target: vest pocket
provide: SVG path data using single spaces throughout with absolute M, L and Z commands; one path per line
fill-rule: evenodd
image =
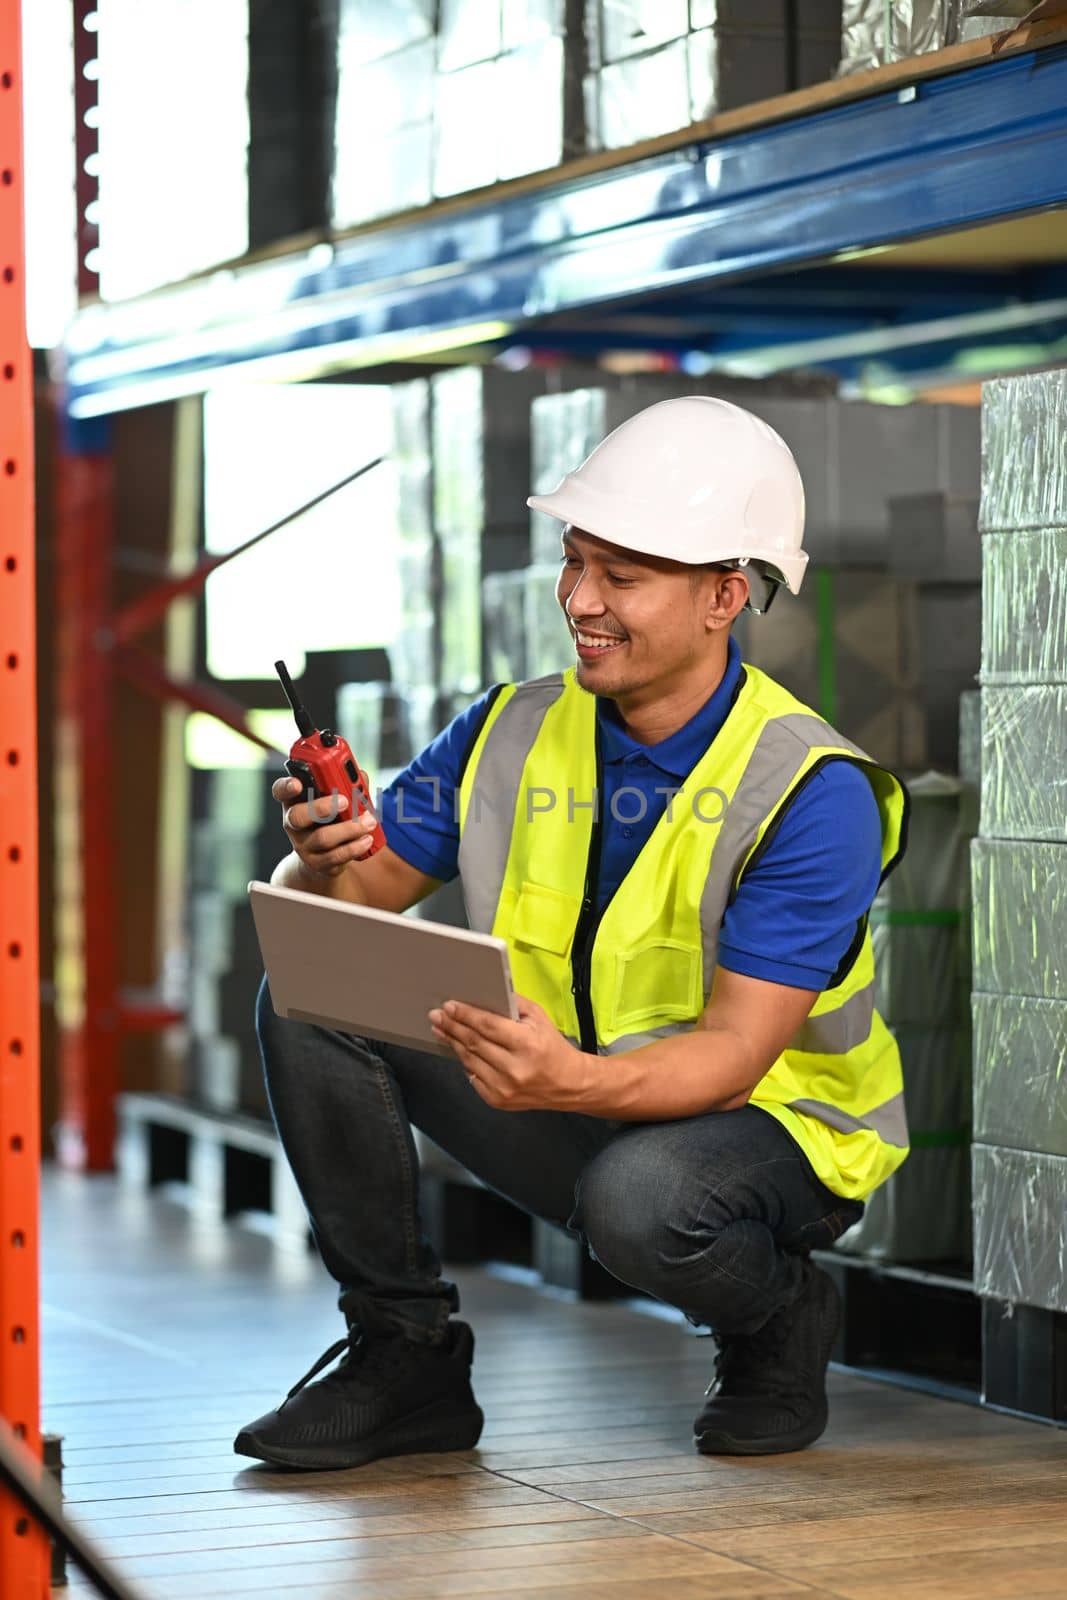
M 655 1026 L 678 1021 L 695 1021 L 703 1009 L 702 960 L 699 950 L 677 941 L 659 940 L 645 943 L 616 956 L 615 990 L 611 1031 L 628 1032 L 646 1024 Z
M 570 948 L 580 906 L 579 898 L 527 880 L 523 882 L 512 917 L 510 937 L 514 942 L 544 950 L 561 957 L 566 956 Z

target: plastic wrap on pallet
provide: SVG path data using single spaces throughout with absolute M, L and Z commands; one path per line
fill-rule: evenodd
M 365 63 L 393 54 L 419 42 L 432 39 L 435 27 L 437 0 L 392 0 L 385 6 L 377 0 L 341 0 L 339 24 L 339 56 L 352 65 Z
M 725 33 L 716 28 L 705 28 L 677 37 L 650 50 L 609 62 L 586 78 L 586 120 L 590 143 L 597 148 L 617 148 L 686 126 L 724 110 L 772 97 L 788 88 L 788 46 L 784 34 L 751 32 Z
M 1067 1310 L 1067 1157 L 1019 1151 L 978 1143 L 973 1149 L 975 1291 L 981 1296 L 1057 1311 Z
M 910 811 L 907 852 L 881 890 L 871 911 L 871 927 L 875 956 L 876 1005 L 890 1025 L 946 1026 L 961 1018 L 959 979 L 964 910 L 968 891 L 968 839 L 961 824 L 962 783 L 939 773 L 928 773 L 909 781 Z
M 981 719 L 982 693 L 978 690 L 968 690 L 959 696 L 959 728 L 958 769 L 963 790 L 961 798 L 961 817 L 966 835 L 975 836 L 979 831 L 981 772 Z M 970 942 L 970 927 L 968 918 L 967 939 L 968 951 Z
M 983 692 L 982 739 L 981 833 L 987 837 L 1067 843 L 1067 686 L 1043 686 L 986 688 Z
M 567 0 L 502 0 L 501 17 L 502 50 L 508 51 L 539 42 L 545 38 L 562 37 L 567 33 Z
M 585 0 L 585 28 L 591 66 L 597 67 L 652 50 L 671 41 L 683 38 L 690 28 L 689 0 Z
M 980 528 L 985 531 L 1067 527 L 1067 367 L 1051 371 L 992 381 L 983 384 Z
M 232 832 L 244 831 L 253 836 L 260 828 L 267 815 L 271 779 L 266 780 L 262 764 L 244 767 L 201 769 L 196 778 L 196 787 L 199 792 L 198 815 Z
M 437 547 L 432 538 L 418 543 L 414 540 L 400 542 L 397 552 L 397 563 L 401 597 L 401 619 L 404 623 L 420 619 L 433 612 L 437 602 L 439 580 Z
M 439 0 L 438 25 L 438 65 L 440 73 L 447 74 L 495 56 L 501 51 L 501 0 Z
M 986 534 L 982 539 L 983 599 L 981 679 L 984 684 L 1067 683 L 1067 527 Z M 1067 452 L 1067 430 L 1063 446 Z
M 402 701 L 396 688 L 390 684 L 356 683 L 341 686 L 338 692 L 338 729 L 352 748 L 359 764 L 373 775 L 382 769 L 402 766 L 410 757 Z
M 474 691 L 482 681 L 481 590 L 481 555 L 479 535 L 448 532 L 441 539 L 441 603 L 439 617 L 440 645 L 440 684 L 448 691 Z
M 961 783 L 978 790 L 981 783 L 982 695 L 980 690 L 969 690 L 961 694 L 959 722 L 960 730 L 958 767 Z
M 942 48 L 947 41 L 951 12 L 950 0 L 892 0 L 889 32 L 887 38 L 885 0 L 844 0 L 842 23 L 842 57 L 840 72 L 842 76 L 871 69 L 890 61 L 918 55 Z
M 421 467 L 428 465 L 431 455 L 431 396 L 429 382 L 424 378 L 390 385 L 390 404 L 392 421 L 390 459 L 408 462 Z
M 901 1054 L 912 1151 L 903 1166 L 867 1200 L 864 1216 L 838 1240 L 838 1250 L 894 1261 L 960 1261 L 969 1259 L 971 1244 L 970 1155 L 970 1037 L 966 1027 L 925 1028 L 894 1027 Z
M 1029 843 L 978 838 L 971 845 L 973 912 L 974 988 L 980 992 L 1067 999 L 1067 845 L 1047 843 Z
M 528 516 L 524 503 L 530 491 L 530 408 L 533 398 L 543 393 L 547 379 L 540 371 L 516 373 L 490 368 L 466 367 L 438 374 L 432 381 L 432 428 L 434 464 L 434 520 L 438 533 L 465 533 L 476 528 L 526 527 Z
M 527 677 L 526 572 L 521 570 L 488 574 L 482 578 L 482 596 L 484 675 L 486 682 L 518 682 Z
M 581 68 L 571 41 L 557 36 L 544 38 L 457 71 L 439 74 L 436 87 L 433 186 L 435 195 L 447 196 L 556 166 L 569 157 L 584 152 L 586 144 Z
M 501 55 L 496 62 L 496 102 L 503 112 L 495 131 L 497 180 L 504 180 L 556 167 L 570 157 L 583 153 L 585 146 L 584 119 L 580 82 L 568 83 L 568 47 L 563 37 L 548 37 Z
M 409 731 L 412 759 L 416 758 L 430 744 L 440 728 L 438 717 L 438 692 L 435 686 L 423 685 L 403 690 L 403 697 L 407 727 Z
M 606 392 L 600 388 L 586 388 L 537 396 L 531 404 L 531 487 L 534 494 L 552 493 L 565 474 L 578 466 L 609 431 L 606 425 Z M 530 515 L 530 560 L 539 563 L 559 559 L 561 523 L 543 513 L 534 511 Z
M 1067 1157 L 1067 1002 L 1033 997 L 976 993 L 973 997 L 974 1137 L 979 1142 Z
M 559 563 L 533 565 L 526 572 L 525 617 L 527 637 L 527 676 L 535 678 L 564 670 L 574 664 L 575 658 L 573 642 L 556 595 L 556 587 L 559 577 Z
M 437 673 L 437 631 L 433 613 L 418 614 L 412 613 L 404 621 L 387 648 L 392 681 L 404 688 L 434 685 Z
M 430 201 L 431 193 L 435 68 L 434 42 L 430 38 L 371 63 L 353 62 L 342 47 L 339 60 L 332 208 L 333 225 L 344 226 Z M 368 160 L 368 150 L 374 151 L 374 160 Z

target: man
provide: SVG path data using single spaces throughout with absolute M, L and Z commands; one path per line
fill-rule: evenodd
M 520 1207 L 576 1233 L 611 1273 L 714 1329 L 719 1349 L 715 1381 L 694 1426 L 703 1453 L 769 1454 L 806 1447 L 826 1426 L 825 1372 L 840 1316 L 833 1282 L 809 1260 L 862 1214 L 862 1201 L 907 1155 L 899 1052 L 874 1006 L 868 912 L 878 884 L 902 854 L 907 805 L 903 785 L 763 674 L 742 664 L 730 626 L 745 605 L 764 610 L 782 582 L 796 593 L 804 574 L 802 482 L 786 444 L 760 420 L 726 402 L 696 397 L 659 403 L 620 426 L 553 494 L 529 501 L 564 524 L 559 599 L 575 642 L 576 666 L 564 675 L 495 689 L 456 719 L 404 773 L 382 802 L 388 846 L 368 861 L 370 819 L 327 820 L 331 803 L 296 804 L 286 778 L 273 785 L 293 848 L 273 881 L 400 912 L 459 871 L 471 924 L 507 939 L 520 1014 L 514 1022 L 452 1000 L 430 1018 L 454 1060 L 277 1018 L 263 988 L 257 1023 L 273 1111 L 326 1265 L 338 1283 L 348 1331 L 276 1409 L 238 1434 L 236 1451 L 297 1468 L 347 1467 L 388 1454 L 473 1447 L 483 1420 L 469 1384 L 473 1337 L 420 1229 L 412 1123 Z

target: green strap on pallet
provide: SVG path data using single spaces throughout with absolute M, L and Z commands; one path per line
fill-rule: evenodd
M 912 1149 L 945 1148 L 958 1148 L 968 1146 L 972 1143 L 972 1131 L 970 1127 L 953 1130 L 938 1130 L 909 1133 L 909 1144 Z
M 819 709 L 821 717 L 832 726 L 836 726 L 837 714 L 837 697 L 835 643 L 835 600 L 833 571 L 819 568 L 816 572 L 816 645 Z
M 961 923 L 963 914 L 957 909 L 903 909 L 875 906 L 871 908 L 869 919 L 871 925 L 897 927 L 911 926 L 954 927 Z

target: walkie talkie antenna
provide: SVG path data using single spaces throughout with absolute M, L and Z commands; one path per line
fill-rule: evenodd
M 284 693 L 293 712 L 299 732 L 306 737 L 317 731 L 310 715 L 300 699 L 284 661 L 280 660 L 275 662 L 275 668 L 281 681 Z

